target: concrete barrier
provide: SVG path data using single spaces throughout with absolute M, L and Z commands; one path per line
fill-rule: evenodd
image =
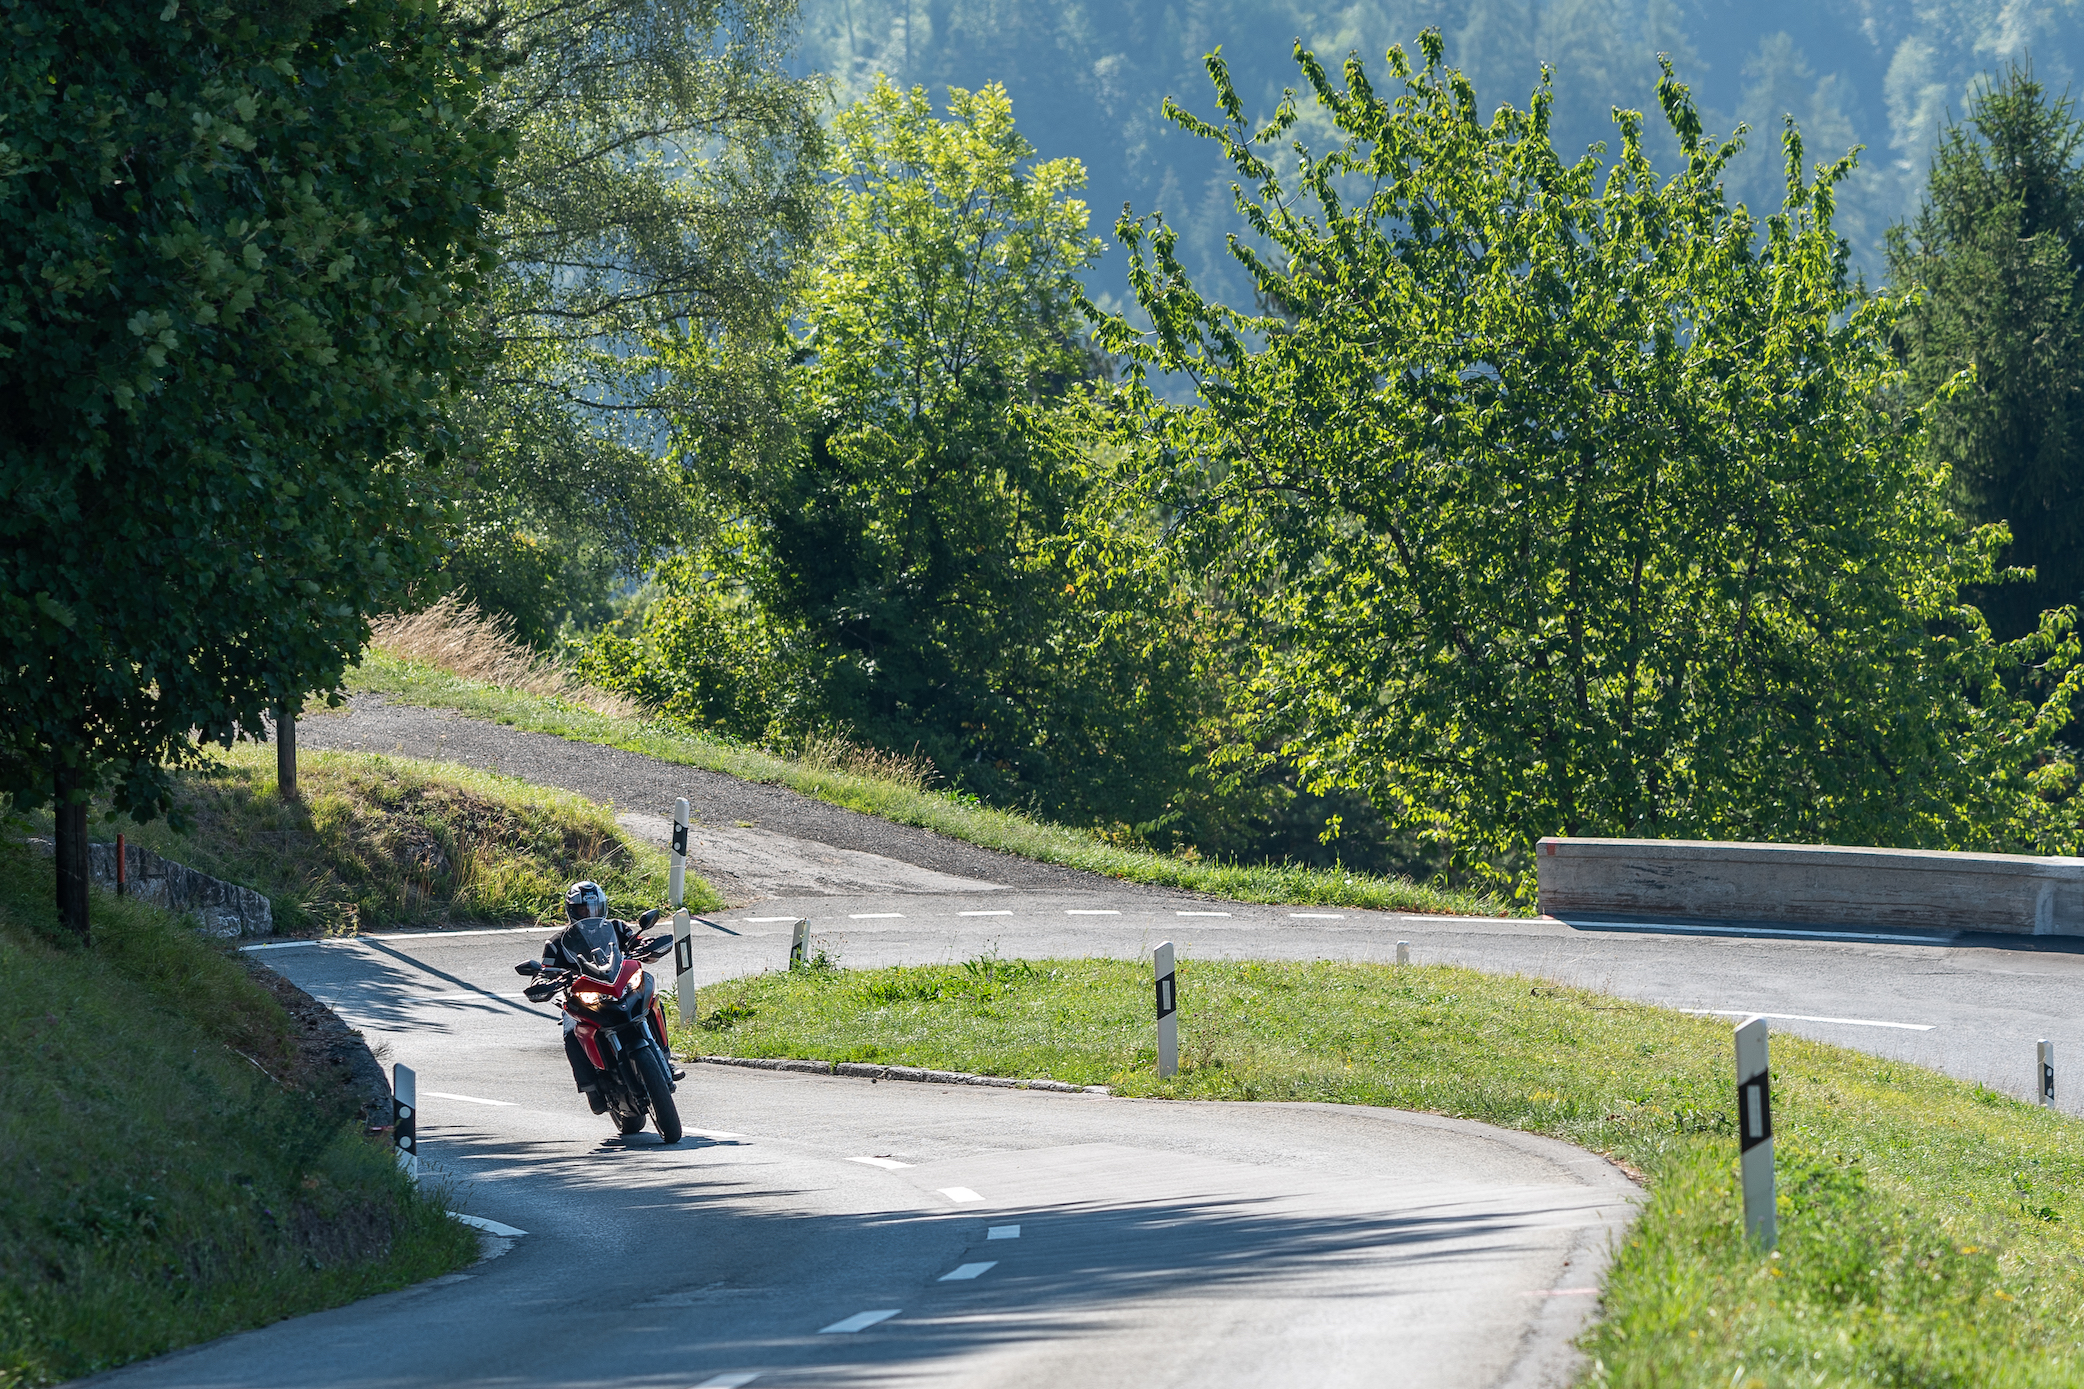
M 1850 847 L 1668 840 L 1546 838 L 1536 847 L 1540 910 L 1559 919 L 1772 924 L 1840 929 L 2059 935 L 2084 935 L 2084 859 Z

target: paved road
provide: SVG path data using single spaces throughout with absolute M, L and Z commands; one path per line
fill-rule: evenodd
M 1634 1188 L 1606 1162 L 1560 1143 L 1432 1117 L 1340 1106 L 1188 1104 L 695 1068 L 680 1088 L 691 1136 L 667 1149 L 650 1133 L 619 1139 L 574 1096 L 552 1014 L 518 999 L 510 963 L 528 950 L 517 936 L 436 936 L 279 949 L 266 957 L 418 1072 L 423 1154 L 456 1180 L 455 1207 L 528 1232 L 468 1275 L 281 1324 L 106 1376 L 127 1389 L 478 1385 L 652 1386 L 967 1385 L 1527 1385 L 1567 1383 L 1570 1340 L 1590 1312 L 1609 1240 L 1632 1208 Z

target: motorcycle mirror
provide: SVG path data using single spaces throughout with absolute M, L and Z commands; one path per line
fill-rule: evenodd
M 540 962 L 536 960 L 529 960 L 515 966 L 515 972 L 520 975 L 533 977 L 541 972 Z
M 650 930 L 661 914 L 661 909 L 654 908 L 642 913 L 638 923 L 640 930 Z

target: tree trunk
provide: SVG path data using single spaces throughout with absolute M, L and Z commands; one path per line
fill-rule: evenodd
M 276 708 L 275 733 L 277 748 L 278 794 L 283 801 L 298 800 L 296 733 L 296 713 L 300 701 L 285 700 Z
M 81 781 L 80 772 L 59 762 L 54 775 L 55 806 L 56 905 L 60 925 L 77 936 L 84 946 L 90 939 L 89 902 L 88 890 L 90 875 L 87 833 L 87 805 L 84 797 L 74 798 Z

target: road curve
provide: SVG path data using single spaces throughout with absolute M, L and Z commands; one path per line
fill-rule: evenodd
M 668 1149 L 651 1132 L 621 1140 L 574 1095 L 552 1014 L 519 998 L 511 964 L 534 948 L 523 936 L 434 936 L 281 949 L 265 957 L 418 1073 L 422 1151 L 456 1209 L 527 1232 L 471 1272 L 130 1367 L 93 1382 L 132 1389 L 514 1385 L 688 1386 L 1177 1384 L 1207 1387 L 1293 1384 L 1479 1386 L 1565 1384 L 1612 1237 L 1633 1211 L 1634 1187 L 1608 1162 L 1557 1142 L 1429 1116 L 1343 1106 L 1180 1103 L 694 1068 L 679 1089 L 690 1137 Z

